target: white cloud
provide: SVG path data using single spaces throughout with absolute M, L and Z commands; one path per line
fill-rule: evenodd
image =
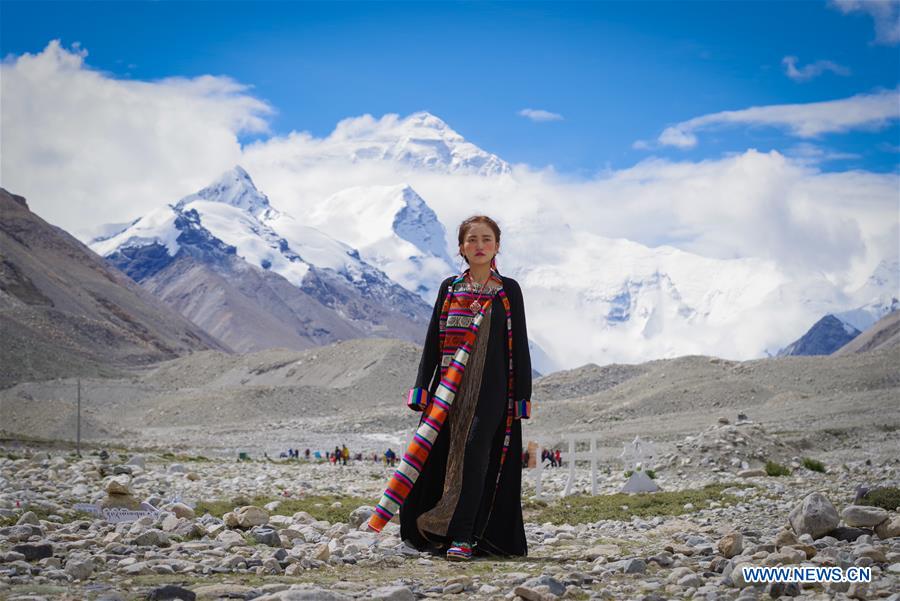
M 289 136 L 256 143 L 245 149 L 243 163 L 275 204 L 299 215 L 337 191 L 353 186 L 408 183 L 430 204 L 450 231 L 467 215 L 486 211 L 517 230 L 533 230 L 525 243 L 539 249 L 542 257 L 566 251 L 564 244 L 547 244 L 542 238 L 552 239 L 568 225 L 602 236 L 624 238 L 654 247 L 665 243 L 703 256 L 719 258 L 754 257 L 772 261 L 792 272 L 829 272 L 850 282 L 862 277 L 878 258 L 895 251 L 873 241 L 884 235 L 883 225 L 895 221 L 897 175 L 854 172 L 824 175 L 815 167 L 820 161 L 846 158 L 811 145 L 792 149 L 793 156 L 749 150 L 731 157 L 697 162 L 672 162 L 651 158 L 627 169 L 607 172 L 591 180 L 574 180 L 548 169 L 536 170 L 524 165 L 516 166 L 510 177 L 495 178 L 409 169 L 400 164 L 377 161 L 351 161 L 334 158 L 329 138 L 316 139 L 302 133 Z
M 525 108 L 519 111 L 518 114 L 531 120 L 537 122 L 559 121 L 563 120 L 563 116 L 557 113 L 550 112 L 545 110 Z
M 860 94 L 844 99 L 811 103 L 761 106 L 741 110 L 727 111 L 700 116 L 666 128 L 657 139 L 661 144 L 685 148 L 697 146 L 696 131 L 712 127 L 737 124 L 759 126 L 772 126 L 786 129 L 792 135 L 803 138 L 813 138 L 822 134 L 842 132 L 858 129 L 878 130 L 900 117 L 900 93 L 895 89 L 866 94 Z
M 848 153 L 831 150 L 811 143 L 803 142 L 794 145 L 786 150 L 786 154 L 791 157 L 813 164 L 829 161 L 860 159 L 861 155 L 854 153 Z
M 40 53 L 8 58 L 0 67 L 2 154 L 0 181 L 6 189 L 25 196 L 36 213 L 74 232 L 95 226 L 97 221 L 127 221 L 165 202 L 170 202 L 207 184 L 213 177 L 237 163 L 242 152 L 236 135 L 240 132 L 266 132 L 271 107 L 248 93 L 248 87 L 226 77 L 169 78 L 151 82 L 114 79 L 85 65 L 86 52 L 76 45 L 67 50 L 55 39 Z
M 832 0 L 832 4 L 845 14 L 853 12 L 863 12 L 869 14 L 874 21 L 876 36 L 876 43 L 891 45 L 900 43 L 900 0 Z
M 838 75 L 845 76 L 850 76 L 850 69 L 828 60 L 820 60 L 797 69 L 798 58 L 794 56 L 785 56 L 782 61 L 785 68 L 786 75 L 794 81 L 803 82 L 811 80 L 827 71 L 830 71 Z
M 569 367 L 586 362 L 634 361 L 689 352 L 748 358 L 797 337 L 819 317 L 823 304 L 785 307 L 773 315 L 760 310 L 725 327 L 708 324 L 684 331 L 675 347 L 671 337 L 645 339 L 618 329 L 602 328 L 597 304 L 577 282 L 594 278 L 621 280 L 631 264 L 636 272 L 647 268 L 632 255 L 615 251 L 622 245 L 668 246 L 703 257 L 750 260 L 752 267 L 739 262 L 720 266 L 721 278 L 749 277 L 746 295 L 765 295 L 785 281 L 817 301 L 829 300 L 830 290 L 811 292 L 805 287 L 821 286 L 821 275 L 848 291 L 862 284 L 879 260 L 897 254 L 896 197 L 898 175 L 861 172 L 822 173 L 812 161 L 750 150 L 727 158 L 696 162 L 653 159 L 585 181 L 519 164 L 507 178 L 409 169 L 384 161 L 316 160 L 304 147 L 311 142 L 319 148 L 328 140 L 295 136 L 252 145 L 246 152 L 243 162 L 276 207 L 296 215 L 307 213 L 334 192 L 351 186 L 404 182 L 412 186 L 431 206 L 448 229 L 448 252 L 452 253 L 456 224 L 473 213 L 487 213 L 498 220 L 503 230 L 499 268 L 527 285 L 531 336 L 556 360 Z M 678 291 L 694 300 L 716 290 L 715 282 L 681 280 Z M 739 299 L 732 310 L 739 315 L 741 307 L 754 307 L 758 299 Z

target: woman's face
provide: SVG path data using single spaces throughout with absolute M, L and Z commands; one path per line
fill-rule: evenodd
M 485 265 L 489 265 L 491 261 L 499 250 L 499 245 L 496 240 L 493 230 L 485 223 L 477 222 L 468 228 L 460 248 L 460 254 L 467 258 L 470 267 Z

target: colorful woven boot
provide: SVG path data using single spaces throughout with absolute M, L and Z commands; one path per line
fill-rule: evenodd
M 448 561 L 467 561 L 471 559 L 472 555 L 472 547 L 470 543 L 461 541 L 453 541 L 452 544 L 445 554 Z

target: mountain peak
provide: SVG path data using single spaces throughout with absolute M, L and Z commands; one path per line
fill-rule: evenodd
M 450 128 L 448 124 L 438 117 L 426 111 L 419 111 L 408 116 L 402 123 L 410 126 L 419 127 L 437 130 L 444 134 L 449 134 L 453 138 L 462 138 L 459 134 Z
M 320 150 L 349 157 L 352 161 L 376 160 L 397 162 L 418 169 L 451 173 L 458 172 L 492 176 L 511 172 L 511 166 L 497 156 L 482 149 L 468 141 L 440 118 L 426 111 L 419 111 L 404 117 L 394 114 L 387 114 L 380 118 L 366 115 L 341 121 L 326 141 L 326 147 Z
M 199 191 L 183 198 L 176 204 L 176 208 L 182 209 L 189 203 L 200 200 L 219 202 L 245 210 L 257 217 L 271 209 L 268 197 L 257 189 L 249 174 L 241 166 L 237 165 L 221 175 L 216 181 Z

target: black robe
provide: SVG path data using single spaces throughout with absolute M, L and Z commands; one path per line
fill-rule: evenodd
M 476 412 L 480 414 L 502 412 L 502 417 L 490 441 L 484 480 L 480 499 L 466 498 L 467 503 L 477 503 L 473 540 L 477 554 L 515 555 L 524 556 L 527 552 L 521 506 L 522 436 L 520 419 L 513 420 L 510 444 L 498 484 L 497 479 L 506 426 L 506 410 L 508 403 L 508 356 L 507 323 L 504 307 L 499 296 L 495 296 L 491 307 L 492 315 L 489 332 L 479 331 L 479 337 L 489 333 L 487 353 L 483 370 Z M 416 519 L 437 504 L 443 493 L 452 424 L 448 421 L 438 434 L 424 467 L 400 510 L 401 538 L 417 548 L 439 551 L 450 542 L 450 531 L 443 541 L 426 540 L 417 528 Z M 515 280 L 501 276 L 505 292 L 510 302 L 513 336 L 514 399 L 531 399 L 531 366 L 521 289 Z M 442 283 L 435 305 L 422 354 L 415 386 L 434 393 L 440 381 L 440 316 L 448 287 L 455 277 L 450 277 Z M 471 487 L 464 480 L 460 501 Z

